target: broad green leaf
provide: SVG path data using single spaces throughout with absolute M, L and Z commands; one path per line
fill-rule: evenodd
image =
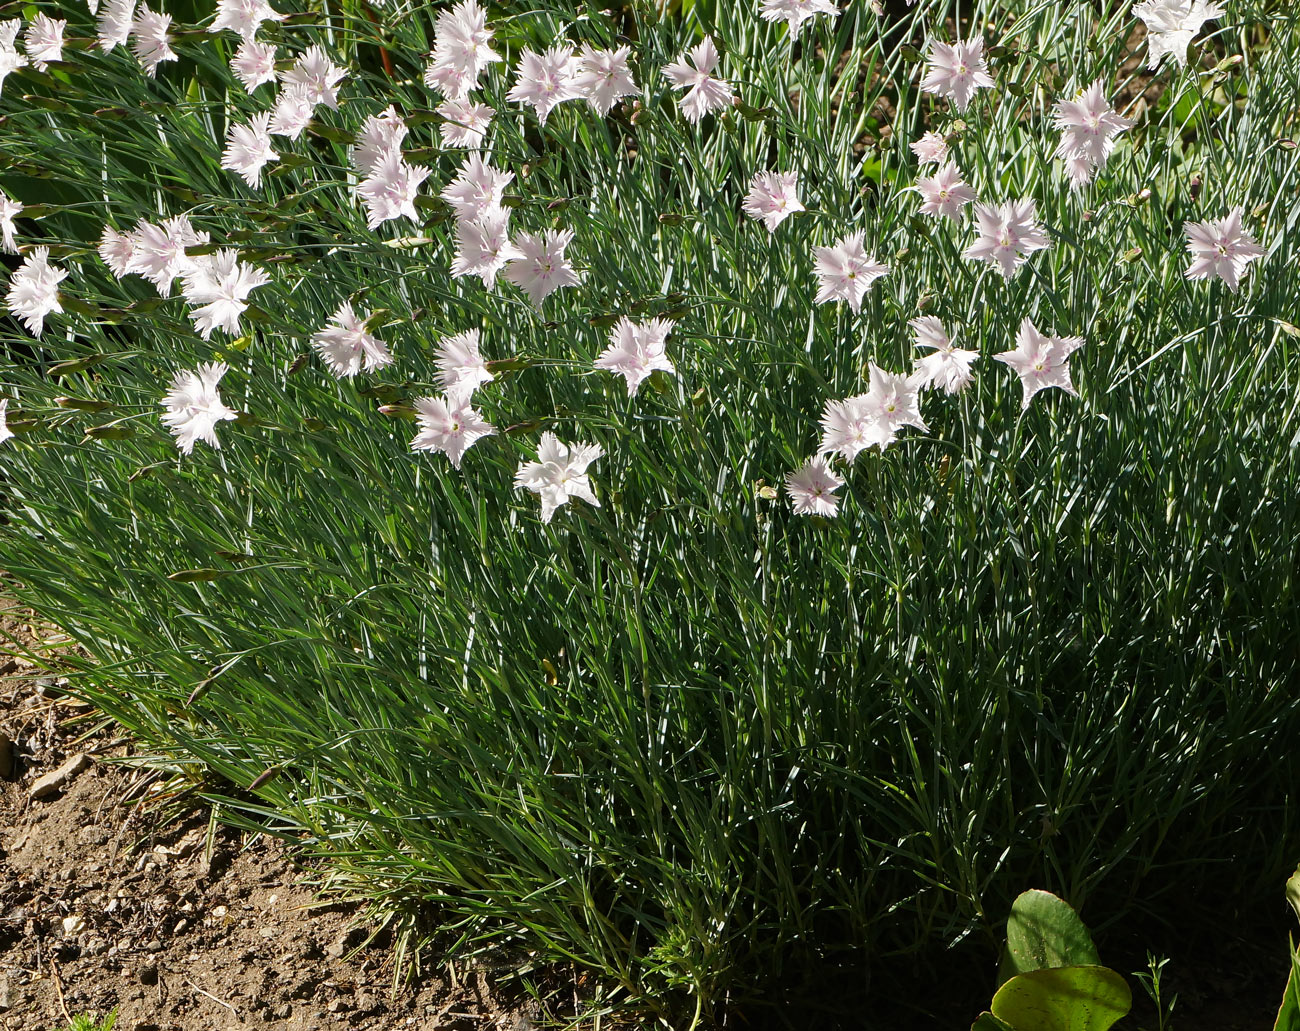
M 1045 968 L 1091 965 L 1100 965 L 1100 959 L 1087 928 L 1074 910 L 1065 901 L 1047 891 L 1032 890 L 1022 893 L 1013 903 L 1007 924 L 1007 945 L 999 971 L 999 985 L 1016 975 Z
M 1274 1023 L 1274 1031 L 1300 1031 L 1300 955 L 1292 945 L 1291 952 L 1291 968 L 1283 999 Z
M 1298 917 L 1300 917 L 1300 868 L 1298 868 L 1294 874 L 1288 880 L 1286 884 L 1286 894 L 1288 900 L 1296 912 Z
M 1037 970 L 1015 976 L 998 990 L 992 1002 L 992 1013 L 1018 1031 L 1105 1031 L 1129 1012 L 1132 1004 L 1131 991 L 1121 975 L 1106 967 L 1090 965 Z
M 1017 1031 L 1013 1027 L 989 1011 L 984 1011 L 972 1024 L 971 1031 Z

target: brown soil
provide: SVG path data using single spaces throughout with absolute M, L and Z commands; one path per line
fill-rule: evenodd
M 321 907 L 281 845 L 263 836 L 245 837 L 226 827 L 209 831 L 209 816 L 201 807 L 166 804 L 160 776 L 130 765 L 131 743 L 117 739 L 86 706 L 60 692 L 58 678 L 23 660 L 4 656 L 9 637 L 24 649 L 55 656 L 67 639 L 31 623 L 27 614 L 0 601 L 0 817 L 0 1029 L 64 1031 L 71 1016 L 118 1010 L 117 1031 L 232 1031 L 236 1029 L 387 1031 L 496 1028 L 522 1031 L 532 1026 L 527 1013 L 502 1003 L 483 972 L 443 966 L 418 984 L 394 987 L 393 949 L 383 933 L 367 943 L 368 931 L 347 907 Z M 32 784 L 76 755 L 90 755 L 89 764 L 56 793 L 32 799 Z

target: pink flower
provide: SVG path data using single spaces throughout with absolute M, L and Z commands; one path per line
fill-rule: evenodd
M 412 166 L 406 163 L 399 148 L 394 146 L 384 154 L 371 170 L 371 174 L 358 185 L 357 192 L 366 206 L 368 228 L 373 230 L 384 222 L 404 217 L 418 223 L 420 218 L 415 202 L 419 187 L 431 173 L 431 169 L 421 166 Z
M 593 48 L 589 45 L 584 44 L 578 61 L 574 84 L 580 95 L 586 98 L 594 110 L 603 117 L 607 115 L 617 99 L 641 93 L 630 75 L 627 63 L 631 47 L 623 46 L 614 50 Z
M 282 21 L 286 17 L 274 10 L 266 0 L 218 0 L 216 17 L 207 31 L 214 33 L 227 29 L 235 31 L 247 41 L 253 39 L 262 21 Z
M 786 490 L 792 501 L 794 514 L 799 515 L 818 515 L 828 517 L 836 517 L 840 499 L 834 496 L 834 492 L 844 485 L 844 480 L 831 469 L 826 458 L 819 455 L 808 460 L 797 470 L 788 474 L 785 478 Z
M 272 44 L 258 42 L 253 39 L 244 39 L 241 43 L 230 63 L 232 72 L 239 80 L 247 92 L 251 93 L 261 84 L 275 81 L 277 77 L 275 66 L 277 54 L 276 47 Z
M 395 148 L 399 148 L 408 133 L 407 127 L 392 105 L 380 114 L 367 116 L 350 155 L 352 162 L 357 169 L 371 174 L 386 155 Z
M 917 157 L 921 164 L 933 163 L 941 164 L 946 161 L 949 151 L 945 137 L 937 132 L 931 131 L 925 133 L 920 139 L 910 144 L 910 148 Z
M 482 146 L 485 133 L 495 113 L 491 107 L 462 98 L 445 100 L 435 111 L 445 120 L 439 126 L 443 147 L 477 148 Z
M 337 378 L 351 378 L 364 368 L 368 373 L 391 364 L 393 359 L 386 345 L 366 330 L 366 318 L 358 317 L 350 302 L 344 302 L 330 319 L 334 324 L 317 331 L 311 338 L 311 344 Z
M 507 94 L 507 100 L 533 106 L 540 123 L 544 125 L 552 109 L 560 103 L 579 98 L 583 95 L 576 82 L 576 63 L 571 46 L 557 45 L 539 54 L 527 49 L 522 54 L 515 84 Z
M 894 440 L 899 429 L 909 425 L 925 431 L 929 428 L 919 414 L 920 378 L 913 376 L 890 373 L 871 363 L 869 367 L 870 386 L 867 393 L 827 404 L 822 417 L 823 438 L 820 450 L 822 454 L 837 452 L 850 462 L 863 450 L 876 445 L 883 451 Z
M 1072 385 L 1066 359 L 1085 342 L 1081 337 L 1047 337 L 1040 333 L 1029 318 L 1024 318 L 1016 338 L 1016 349 L 992 356 L 1016 371 L 1022 381 L 1023 392 L 1022 410 L 1027 409 L 1033 397 L 1041 390 L 1053 387 L 1062 389 L 1071 394 L 1077 394 Z
M 1007 280 L 1031 253 L 1050 246 L 1050 241 L 1036 219 L 1035 202 L 1032 198 L 1001 204 L 988 204 L 976 203 L 974 208 L 979 235 L 976 241 L 963 253 L 966 258 L 997 264 Z
M 437 381 L 447 394 L 468 398 L 479 386 L 492 381 L 495 375 L 488 370 L 480 352 L 480 330 L 472 329 L 443 338 L 434 353 L 435 366 L 438 370 Z
M 706 35 L 702 41 L 676 62 L 663 67 L 662 72 L 679 89 L 688 89 L 678 102 L 684 116 L 693 123 L 698 123 L 708 111 L 721 110 L 732 104 L 733 92 L 729 84 L 711 74 L 718 64 L 719 54 L 710 35 Z
M 977 193 L 962 180 L 960 171 L 953 162 L 948 161 L 936 171 L 935 176 L 918 178 L 917 188 L 923 199 L 920 212 L 938 217 L 945 216 L 960 223 L 963 206 L 977 199 Z
M 441 91 L 449 99 L 464 99 L 469 91 L 477 87 L 480 75 L 492 63 L 501 62 L 501 56 L 490 47 L 493 33 L 486 25 L 486 12 L 473 0 L 463 0 L 452 9 L 439 14 L 436 22 L 433 58 L 424 74 L 424 82 L 429 88 Z
M 300 136 L 312 119 L 314 109 L 314 105 L 307 87 L 300 84 L 284 87 L 277 98 L 268 127 L 269 133 L 295 139 Z
M 955 348 L 939 319 L 933 316 L 923 316 L 908 321 L 916 335 L 916 346 L 933 349 L 931 353 L 920 358 L 915 362 L 913 374 L 920 389 L 931 388 L 941 388 L 949 394 L 955 394 L 966 388 L 973 378 L 972 365 L 979 357 L 979 352 Z
M 101 258 L 116 278 L 120 279 L 129 272 L 134 254 L 134 242 L 132 234 L 121 234 L 111 226 L 105 225 L 97 250 Z M 170 289 L 170 279 L 167 287 Z
M 472 153 L 467 159 L 457 176 L 439 195 L 455 209 L 457 221 L 476 221 L 501 206 L 504 190 L 514 179 L 514 173 L 498 170 L 485 161 L 479 153 Z
M 675 375 L 675 369 L 665 352 L 667 338 L 672 329 L 672 323 L 668 320 L 654 318 L 637 326 L 625 317 L 621 317 L 611 333 L 612 344 L 595 360 L 595 367 L 623 375 L 626 379 L 629 397 L 635 396 L 641 383 L 656 370 Z
M 172 281 L 193 267 L 194 263 L 185 250 L 189 246 L 209 243 L 209 234 L 194 229 L 188 217 L 182 215 L 166 219 L 160 225 L 141 220 L 131 235 L 129 253 L 124 273 L 138 274 L 151 281 L 162 297 L 170 296 Z M 116 254 L 124 253 L 126 249 L 119 244 L 115 248 Z
M 261 170 L 266 164 L 279 158 L 278 154 L 272 147 L 269 132 L 269 124 L 272 113 L 268 111 L 253 115 L 247 125 L 231 124 L 228 131 L 226 148 L 223 154 L 221 167 L 235 171 L 252 187 L 257 188 L 260 183 Z
M 487 289 L 493 289 L 497 275 L 515 253 L 509 238 L 509 209 L 498 208 L 473 221 L 458 220 L 456 227 L 457 250 L 450 267 L 453 279 L 468 275 L 479 275 Z
M 50 18 L 41 11 L 32 19 L 24 35 L 24 43 L 28 58 L 33 66 L 40 71 L 45 71 L 50 61 L 62 61 L 63 35 L 67 22 Z
M 559 288 L 577 285 L 579 280 L 565 254 L 565 249 L 574 236 L 571 230 L 547 230 L 541 234 L 520 233 L 510 250 L 508 266 L 505 270 L 504 277 L 521 288 L 528 296 L 533 305 L 539 309 L 545 297 Z
M 224 404 L 219 396 L 218 383 L 229 369 L 225 363 L 207 363 L 199 366 L 197 370 L 179 372 L 174 375 L 170 389 L 161 402 L 167 410 L 160 418 L 175 437 L 176 446 L 186 455 L 191 454 L 196 441 L 201 440 L 218 450 L 221 446 L 215 434 L 216 423 L 238 418 L 238 413 Z
M 752 218 L 762 221 L 770 232 L 774 232 L 779 224 L 793 213 L 806 210 L 797 195 L 798 172 L 764 172 L 755 173 L 751 181 L 750 190 L 742 205 L 742 210 Z
M 818 14 L 827 14 L 832 20 L 838 17 L 839 12 L 833 0 L 762 0 L 759 13 L 764 20 L 771 21 L 782 20 L 788 22 L 790 35 L 797 36 L 803 24 Z
M 846 300 L 854 313 L 858 312 L 871 283 L 889 272 L 888 266 L 880 263 L 864 249 L 864 232 L 858 231 L 841 238 L 833 247 L 814 247 L 814 271 L 819 280 L 819 288 L 814 301 L 819 304 L 834 300 Z
M 541 516 L 544 523 L 549 523 L 556 510 L 575 497 L 597 507 L 601 506 L 592 489 L 587 471 L 590 464 L 605 454 L 601 445 L 580 443 L 570 446 L 561 442 L 548 430 L 542 434 L 538 450 L 538 461 L 521 463 L 515 477 L 515 488 L 525 488 L 540 495 Z
M 1098 79 L 1088 89 L 1079 91 L 1074 100 L 1057 102 L 1054 120 L 1063 133 L 1055 154 L 1064 161 L 1073 186 L 1079 188 L 1091 179 L 1094 172 L 1106 162 L 1114 147 L 1114 137 L 1136 124 L 1118 115 L 1108 102 L 1103 91 L 1102 80 Z
M 176 61 L 179 57 L 170 45 L 169 29 L 172 19 L 170 14 L 154 12 L 142 6 L 132 22 L 132 32 L 136 37 L 131 49 L 149 77 L 155 77 L 158 64 L 166 61 Z
M 313 105 L 323 104 L 332 109 L 337 109 L 338 105 L 336 86 L 347 74 L 346 70 L 333 64 L 321 46 L 313 45 L 302 54 L 291 69 L 282 74 L 281 81 L 288 87 L 301 86 Z
M 444 398 L 424 397 L 415 399 L 414 404 L 418 414 L 419 431 L 411 442 L 411 450 L 425 450 L 445 453 L 455 467 L 459 469 L 464 453 L 477 441 L 496 433 L 495 428 L 485 420 L 480 412 L 471 407 L 467 396 L 452 395 Z
M 821 454 L 837 453 L 850 463 L 864 450 L 874 446 L 884 449 L 892 440 L 893 436 L 878 419 L 876 410 L 866 393 L 842 400 L 827 402 L 821 420 L 823 433 L 820 449 Z
M 952 44 L 932 41 L 928 68 L 921 84 L 922 90 L 946 97 L 961 111 L 966 110 L 976 89 L 995 85 L 987 70 L 983 53 L 983 38 L 977 37 L 969 42 L 958 41 Z
M 1194 260 L 1185 273 L 1186 279 L 1202 279 L 1218 276 L 1234 294 L 1239 290 L 1239 280 L 1246 272 L 1250 262 L 1263 256 L 1267 253 L 1250 234 L 1242 228 L 1242 208 L 1234 207 L 1224 219 L 1184 224 L 1184 231 L 1187 237 L 1187 247 Z

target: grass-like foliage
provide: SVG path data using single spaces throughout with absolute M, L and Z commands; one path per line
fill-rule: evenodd
M 0 189 L 23 203 L 16 242 L 69 272 L 38 339 L 12 319 L 0 329 L 0 386 L 14 438 L 0 443 L 6 512 L 0 558 L 30 604 L 84 642 L 97 661 L 76 685 L 160 750 L 253 793 L 230 803 L 304 838 L 355 891 L 386 905 L 424 904 L 468 946 L 496 940 L 578 964 L 672 1023 L 702 1017 L 977 931 L 995 941 L 1010 900 L 1029 885 L 1062 894 L 1094 924 L 1212 887 L 1232 899 L 1294 863 L 1300 667 L 1298 391 L 1300 23 L 1291 3 L 1235 0 L 1200 30 L 1187 61 L 1146 70 L 1147 45 L 1127 1 L 899 4 L 882 14 L 855 0 L 791 33 L 746 2 L 655 8 L 509 4 L 487 10 L 501 55 L 473 96 L 495 109 L 484 156 L 515 177 L 504 193 L 514 233 L 566 228 L 579 282 L 534 305 L 510 282 L 450 277 L 456 219 L 439 197 L 466 154 L 441 146 L 435 94 L 421 81 L 437 7 L 316 2 L 259 32 L 288 61 L 314 43 L 348 74 L 299 139 L 280 137 L 256 188 L 221 166 L 228 128 L 270 108 L 274 85 L 248 94 L 228 70 L 235 34 L 205 32 L 212 10 L 169 8 L 177 60 L 146 76 L 130 52 L 73 45 L 95 34 L 84 4 L 7 6 L 3 16 L 67 18 L 65 60 L 11 73 L 0 92 Z M 926 424 L 845 462 L 837 517 L 795 515 L 781 481 L 818 449 L 824 405 L 868 390 L 867 364 L 904 372 L 916 354 L 908 320 L 934 314 L 978 360 L 966 391 L 920 395 Z M 182 297 L 112 273 L 94 250 L 104 229 L 185 214 L 219 246 L 268 273 L 234 333 L 198 334 Z M 1032 198 L 1050 241 L 1010 277 L 965 256 L 973 224 L 919 214 L 913 141 L 929 128 L 945 134 L 964 179 L 989 204 Z M 507 97 L 521 53 L 560 39 L 606 48 L 627 43 L 637 89 L 603 118 L 582 100 L 558 105 L 545 122 Z M 444 337 L 477 327 L 494 378 L 473 399 L 495 429 L 453 466 L 444 454 L 412 450 L 411 404 L 439 391 L 433 350 Z M 412 219 L 368 227 L 348 149 L 365 119 L 392 104 L 406 120 L 405 160 L 430 170 Z M 1089 184 L 1072 190 L 1056 151 L 1055 105 L 1096 80 L 1131 127 Z M 574 498 L 544 524 L 536 495 L 513 484 L 544 431 L 605 449 L 587 471 L 599 508 Z M 222 401 L 243 414 L 183 456 L 159 417 L 173 374 L 223 360 Z M 1233 291 L 1218 279 L 1189 279 L 1184 224 L 1222 219 L 1235 207 L 1264 252 Z M 858 229 L 888 272 L 860 306 L 814 303 L 813 250 Z M 621 377 L 593 367 L 617 317 L 672 319 L 666 354 L 673 364 L 630 397 Z M 1026 317 L 1048 336 L 1085 338 L 1069 360 L 1076 392 L 1045 390 L 1022 412 L 1018 375 L 999 361 Z M 708 32 L 740 104 L 691 123 L 661 70 Z M 992 80 L 963 111 L 921 87 L 928 41 L 984 36 Z M 349 299 L 394 355 L 387 369 L 338 380 L 308 342 Z M 752 175 L 795 170 L 805 210 L 769 230 L 740 211 Z

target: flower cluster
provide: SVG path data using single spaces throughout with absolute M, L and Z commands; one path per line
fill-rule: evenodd
M 425 186 L 435 173 L 406 148 L 412 128 L 395 103 L 349 126 L 352 191 L 371 232 L 399 219 L 421 225 L 430 207 L 455 220 L 449 278 L 477 277 L 490 292 L 504 279 L 539 313 L 552 293 L 581 286 L 584 278 L 569 256 L 574 230 L 551 224 L 516 230 L 510 221 L 520 202 L 515 170 L 490 146 L 498 113 L 477 94 L 506 64 L 479 0 L 462 0 L 436 14 L 433 47 L 421 81 L 435 94 L 441 146 L 457 152 L 460 168 L 440 187 Z M 865 392 L 824 402 L 819 449 L 784 481 L 796 514 L 835 516 L 844 482 L 832 463 L 851 465 L 866 450 L 886 451 L 905 429 L 929 432 L 920 408 L 927 394 L 958 395 L 971 385 L 980 352 L 959 347 L 939 317 L 924 314 L 909 320 L 918 354 L 909 372 L 892 372 L 870 361 Z M 262 109 L 226 127 L 220 165 L 256 191 L 288 142 L 324 129 L 315 121 L 320 110 L 337 111 L 350 72 L 320 43 L 283 56 L 276 43 L 258 39 L 262 25 L 286 20 L 267 0 L 219 0 L 207 32 L 237 34 L 230 75 Z M 934 219 L 934 233 L 966 233 L 959 253 L 1010 280 L 1038 253 L 1069 236 L 1041 223 L 1034 198 L 982 199 L 973 181 L 998 191 L 1000 180 L 963 161 L 964 121 L 945 132 L 929 127 L 908 143 L 917 167 L 897 196 L 920 196 L 919 214 Z M 196 333 L 206 341 L 218 330 L 235 337 L 253 291 L 271 282 L 269 274 L 178 215 L 140 222 L 126 233 L 105 225 L 97 252 L 113 275 L 144 277 L 166 299 L 178 283 Z M 504 97 L 542 130 L 562 106 L 576 101 L 574 118 L 609 118 L 621 99 L 644 97 L 633 75 L 631 45 L 602 48 L 560 37 L 541 49 L 521 48 Z M 458 469 L 470 448 L 498 431 L 474 405 L 475 394 L 496 380 L 493 364 L 483 358 L 478 328 L 443 336 L 435 352 L 438 392 L 411 401 L 418 428 L 410 449 L 442 453 Z M 896 260 L 876 225 L 838 225 L 813 195 L 814 211 L 792 225 L 818 221 L 811 259 L 815 306 L 843 301 L 859 317 L 877 280 L 899 281 L 877 252 Z M 1055 103 L 1056 157 L 1074 194 L 1082 193 L 1111 159 L 1120 137 L 1137 123 L 1114 108 L 1103 77 Z M 64 314 L 59 286 L 70 274 L 50 261 L 49 247 L 19 244 L 24 205 L 0 192 L 0 249 L 23 256 L 5 294 L 8 310 L 39 338 L 49 316 Z M 929 39 L 920 90 L 974 120 L 998 88 L 982 35 L 950 41 Z M 705 117 L 736 108 L 747 118 L 753 113 L 724 75 L 718 41 L 705 34 L 659 70 L 691 131 L 706 132 Z M 332 375 L 345 380 L 395 364 L 378 313 L 357 307 L 356 296 L 340 300 L 327 323 L 312 333 L 309 344 Z M 629 400 L 658 371 L 657 389 L 679 373 L 669 352 L 672 319 L 618 316 L 591 371 L 623 376 Z M 605 453 L 599 444 L 567 444 L 545 431 L 533 460 L 519 466 L 514 485 L 539 494 L 544 522 L 572 498 L 599 506 L 587 469 Z M 89 0 L 102 52 L 126 46 L 149 78 L 177 56 L 170 15 L 132 0 Z M 1264 250 L 1245 227 L 1243 207 L 1233 207 L 1224 219 L 1185 223 L 1188 280 L 1219 278 L 1233 293 Z M 161 416 L 185 455 L 198 440 L 217 448 L 216 425 L 238 416 L 222 402 L 217 388 L 228 366 L 218 361 L 176 373 Z M 990 356 L 1016 373 L 1022 388 L 1022 411 L 1045 388 L 1076 394 L 1067 359 L 1085 343 L 1080 336 L 1050 336 L 1025 317 L 1010 349 Z M 1157 69 L 1168 55 L 1185 68 L 1193 37 L 1226 10 L 1209 0 L 1140 0 L 1131 12 L 1145 23 L 1149 66 Z M 40 71 L 63 59 L 65 22 L 37 12 L 28 23 L 0 20 L 0 79 L 29 65 Z M 773 235 L 804 207 L 798 170 L 750 168 L 740 211 Z M 757 14 L 795 41 L 810 22 L 831 23 L 840 13 L 833 0 L 758 0 Z M 11 437 L 0 400 L 0 442 Z M 630 106 L 634 125 L 643 109 L 639 98 Z

